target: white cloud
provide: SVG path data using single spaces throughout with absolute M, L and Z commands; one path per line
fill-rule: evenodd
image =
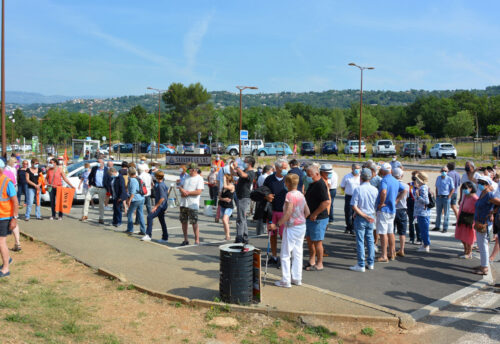
M 184 39 L 184 52 L 186 59 L 186 71 L 191 74 L 196 66 L 196 59 L 199 51 L 202 44 L 203 39 L 207 32 L 209 27 L 210 22 L 213 16 L 213 11 L 199 21 L 194 24 L 189 31 L 185 34 Z

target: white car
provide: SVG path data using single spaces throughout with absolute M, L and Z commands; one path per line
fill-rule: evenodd
M 242 153 L 242 155 L 255 155 L 262 148 L 264 148 L 264 144 L 263 140 L 257 139 L 255 140 L 247 140 L 241 141 Z M 230 154 L 231 156 L 235 156 L 239 154 L 239 144 L 232 144 L 226 147 L 226 154 Z
M 359 152 L 359 140 L 348 140 L 344 148 L 344 154 L 358 154 Z M 367 149 L 364 141 L 361 141 L 361 153 L 365 158 Z
M 89 160 L 87 161 L 83 161 L 72 164 L 67 166 L 67 177 L 71 183 L 76 189 L 74 200 L 84 200 L 85 196 L 83 193 L 83 185 L 79 187 L 80 181 L 80 177 L 84 171 L 84 163 L 89 162 L 91 168 L 98 165 L 97 160 Z M 50 202 L 50 197 L 48 192 L 44 193 L 46 194 L 42 194 L 41 200 L 44 202 Z M 114 161 L 114 165 L 117 169 L 121 168 L 121 161 Z M 67 187 L 68 185 L 63 181 L 63 186 Z
M 450 157 L 455 160 L 457 156 L 457 151 L 454 146 L 450 143 L 437 143 L 430 149 L 429 154 L 429 158 L 440 158 L 438 159 Z

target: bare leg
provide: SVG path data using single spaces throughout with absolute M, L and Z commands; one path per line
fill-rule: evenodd
M 309 259 L 309 263 L 311 266 L 316 264 L 316 251 L 315 247 L 310 239 L 310 237 L 306 237 L 309 253 L 310 258 Z
M 323 248 L 322 241 L 314 241 L 313 244 L 317 258 L 316 267 L 319 269 L 323 269 Z
M 2 273 L 6 273 L 9 272 L 9 252 L 6 241 L 6 237 L 0 237 L 0 254 L 2 258 L 3 263 L 3 267 L 1 271 Z
M 388 245 L 391 256 L 394 260 L 395 256 L 395 235 L 393 234 L 387 234 L 388 241 Z
M 495 244 L 491 254 L 489 258 L 490 262 L 492 262 L 493 261 L 500 250 L 500 246 L 498 233 L 495 238 Z
M 404 254 L 405 242 L 405 236 L 403 235 L 401 235 L 399 236 L 400 240 L 400 252 Z
M 451 205 L 451 209 L 452 209 L 455 215 L 456 219 L 458 219 L 458 209 L 457 205 Z
M 199 232 L 199 225 L 197 223 L 192 225 L 195 239 L 195 244 L 199 244 L 200 243 Z
M 224 215 L 222 219 L 223 226 L 224 228 L 225 236 L 225 240 L 230 240 L 230 230 L 229 221 L 229 217 L 228 215 Z
M 20 230 L 18 225 L 13 229 L 13 233 L 15 240 L 15 244 L 18 246 L 20 246 Z
M 188 242 L 188 223 L 186 222 L 187 223 L 182 223 L 182 229 L 184 237 L 184 241 Z
M 376 247 L 377 245 L 379 240 L 379 236 L 376 231 L 377 230 L 373 230 L 374 244 Z
M 379 236 L 381 244 L 381 254 L 380 258 L 383 259 L 387 259 L 387 235 L 383 234 L 380 234 Z

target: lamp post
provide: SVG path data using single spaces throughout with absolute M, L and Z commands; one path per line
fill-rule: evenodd
M 363 86 L 363 70 L 368 69 L 368 70 L 372 70 L 375 68 L 373 67 L 363 67 L 351 62 L 347 65 L 352 66 L 359 68 L 361 72 L 361 77 L 360 98 L 360 116 L 359 131 L 358 152 L 358 158 L 361 159 L 361 148 L 362 128 L 362 106 Z
M 93 106 L 89 105 L 89 137 L 91 137 L 91 115 L 92 107 Z
M 169 90 L 161 90 L 156 88 L 148 87 L 147 88 L 148 90 L 152 90 L 158 92 L 158 141 L 156 145 L 157 147 L 157 155 L 159 154 L 160 144 L 160 126 L 161 108 L 161 95 L 164 91 L 165 92 Z
M 238 88 L 240 92 L 240 97 L 239 102 L 240 106 L 239 119 L 239 138 L 241 133 L 242 127 L 242 91 L 246 89 L 258 89 L 257 87 L 253 86 L 236 86 L 237 90 Z M 241 140 L 239 140 L 239 155 L 241 158 Z

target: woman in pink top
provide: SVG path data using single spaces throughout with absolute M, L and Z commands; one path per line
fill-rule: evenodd
M 459 257 L 467 260 L 472 258 L 472 246 L 476 239 L 475 231 L 473 228 L 474 215 L 475 211 L 475 206 L 478 198 L 475 185 L 471 182 L 464 182 L 461 187 L 461 193 L 463 196 L 460 204 L 457 223 L 455 233 L 455 238 L 461 241 L 464 246 L 464 254 Z
M 285 179 L 285 185 L 288 190 L 285 201 L 283 216 L 276 224 L 271 224 L 270 229 L 275 230 L 281 226 L 287 225 L 283 232 L 281 251 L 281 257 L 282 279 L 275 283 L 276 286 L 290 288 L 292 283 L 296 285 L 301 285 L 302 275 L 303 245 L 304 238 L 306 231 L 306 218 L 310 212 L 303 194 L 296 189 L 299 181 L 299 176 L 295 174 L 288 174 Z M 293 261 L 290 271 L 290 259 L 293 254 Z

